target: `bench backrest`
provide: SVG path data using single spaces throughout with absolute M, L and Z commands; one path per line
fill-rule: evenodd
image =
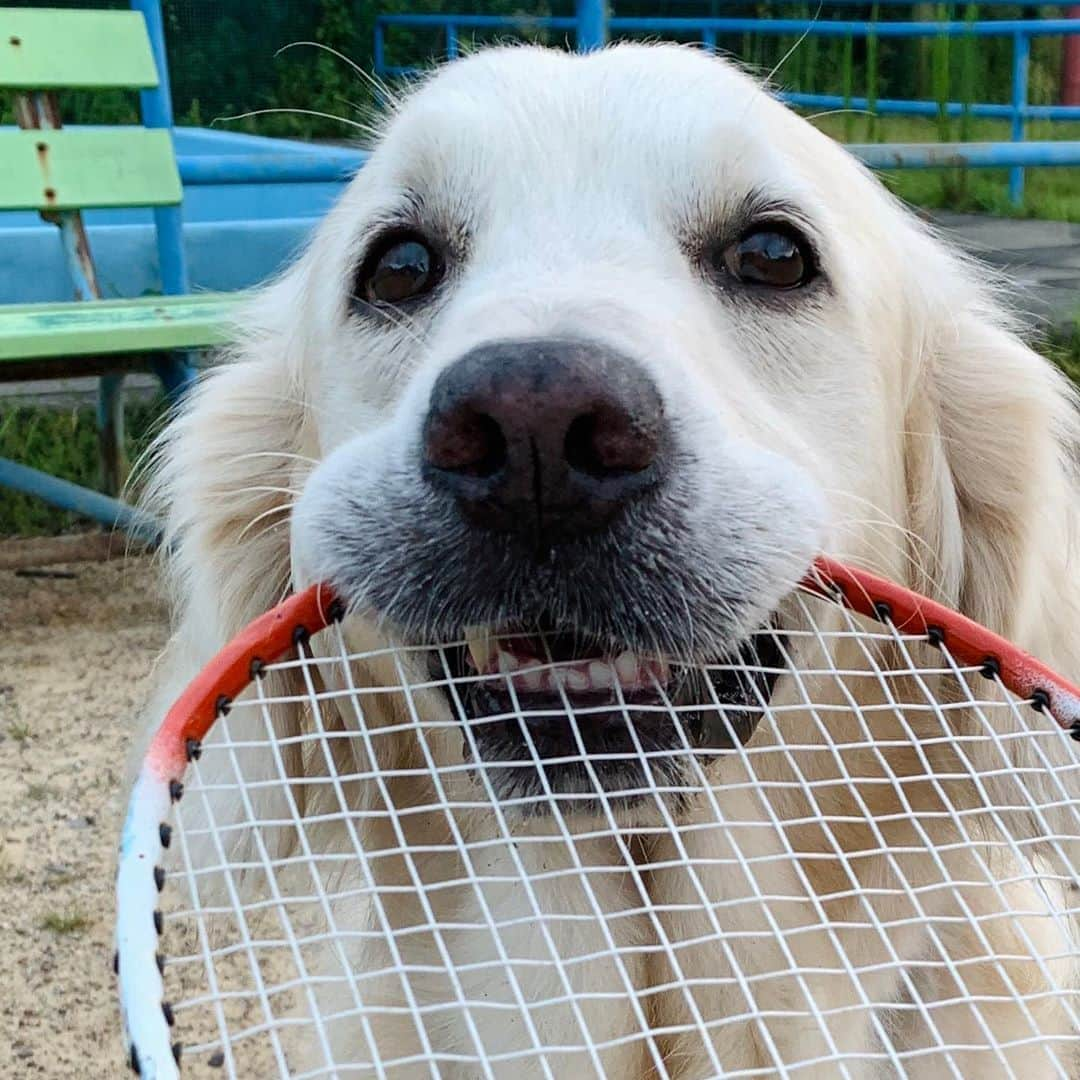
M 159 77 L 143 13 L 137 11 L 0 8 L 0 89 L 15 91 L 20 130 L 0 130 L 0 209 L 37 209 L 45 212 L 109 207 L 172 206 L 181 202 L 182 190 L 169 131 L 136 126 L 62 129 L 54 92 L 59 89 L 121 89 L 144 90 L 158 86 Z

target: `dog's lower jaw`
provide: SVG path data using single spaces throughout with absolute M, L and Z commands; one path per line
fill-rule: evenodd
M 507 810 L 527 817 L 554 813 L 578 815 L 629 814 L 662 802 L 677 814 L 679 807 L 707 785 L 706 772 L 712 759 L 734 753 L 751 740 L 782 669 L 782 637 L 765 630 L 740 648 L 738 664 L 686 669 L 677 684 L 637 696 L 573 702 L 564 691 L 560 700 L 533 700 L 514 691 L 509 679 L 472 680 L 454 694 L 453 706 L 462 725 L 462 756 L 475 767 L 474 780 Z

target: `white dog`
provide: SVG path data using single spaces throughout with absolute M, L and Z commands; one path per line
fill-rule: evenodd
M 246 309 L 233 353 L 203 381 L 162 442 L 155 502 L 167 514 L 177 627 L 150 722 L 228 638 L 292 587 L 327 580 L 349 604 L 352 642 L 469 640 L 476 669 L 528 670 L 538 646 L 499 638 L 506 629 L 543 630 L 570 667 L 563 686 L 572 701 L 640 692 L 648 657 L 718 658 L 772 619 L 819 550 L 865 565 L 954 605 L 1067 673 L 1080 673 L 1080 589 L 1071 555 L 1077 520 L 1077 420 L 1065 379 L 1021 342 L 974 268 L 940 244 L 848 154 L 731 65 L 682 46 L 622 46 L 585 56 L 532 48 L 487 50 L 441 69 L 393 109 L 371 157 L 296 263 Z M 581 736 L 583 754 L 568 764 L 491 771 L 495 805 L 547 795 L 558 811 L 517 814 L 512 829 L 552 843 L 488 845 L 481 874 L 535 882 L 397 896 L 391 916 L 397 929 L 420 926 L 429 902 L 440 920 L 483 927 L 493 911 L 506 933 L 402 934 L 403 963 L 472 963 L 459 982 L 477 1008 L 467 1017 L 445 975 L 417 975 L 409 989 L 422 1004 L 448 1003 L 420 1026 L 390 1011 L 334 1028 L 336 1060 L 396 1060 L 431 1048 L 447 1077 L 480 1075 L 469 1054 L 494 1057 L 491 1075 L 534 1076 L 893 1075 L 901 1052 L 907 1076 L 1074 1076 L 1072 974 L 1053 896 L 1019 873 L 1008 845 L 960 843 L 955 818 L 930 813 L 942 796 L 931 777 L 956 765 L 939 741 L 921 753 L 884 725 L 885 754 L 844 757 L 840 774 L 807 747 L 797 757 L 717 755 L 703 789 L 668 806 L 680 829 L 629 849 L 610 833 L 567 842 L 601 816 L 627 827 L 650 819 L 631 794 L 645 779 L 623 727 L 595 725 Z M 535 728 L 531 745 L 503 725 L 476 726 L 471 752 L 483 760 L 572 756 L 570 724 Z M 394 736 L 391 761 L 462 762 L 461 731 Z M 416 778 L 356 796 L 385 810 L 440 801 Z M 445 813 L 410 814 L 402 827 L 411 846 L 448 836 Z M 471 842 L 501 835 L 495 813 L 458 813 L 450 826 Z M 883 771 L 911 779 L 928 826 L 903 821 L 900 785 L 871 783 Z M 789 781 L 799 774 L 840 778 L 817 797 L 816 826 Z M 419 862 L 423 887 L 463 875 L 461 860 L 445 853 Z M 677 759 L 679 731 L 658 721 L 632 737 Z M 477 692 L 462 706 L 470 717 L 500 711 L 506 691 Z M 369 991 L 384 1006 L 404 1005 L 401 981 L 387 975 Z M 378 860 L 381 882 L 409 882 L 401 854 Z M 1001 762 L 971 750 L 968 761 L 1003 786 Z M 977 810 L 988 797 L 969 782 L 949 798 Z M 390 966 L 375 947 L 354 955 L 357 972 Z M 502 952 L 523 964 L 521 977 L 482 964 Z M 1017 810 L 1012 833 L 1034 843 L 1040 831 Z M 395 846 L 388 828 L 370 827 L 370 850 Z M 1075 836 L 1077 818 L 1063 807 L 1058 839 Z M 446 701 L 432 692 L 417 707 L 445 716 Z M 284 707 L 275 716 L 282 734 L 302 723 Z M 925 892 L 896 888 L 898 868 Z M 364 718 L 371 731 L 402 709 Z M 1065 738 L 1046 751 L 1067 763 Z M 503 1007 L 525 998 L 530 1018 Z

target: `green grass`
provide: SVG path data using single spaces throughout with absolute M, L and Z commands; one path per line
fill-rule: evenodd
M 1075 168 L 1026 169 L 1024 203 L 1017 208 L 1009 201 L 1007 192 L 1008 170 L 969 169 L 898 170 L 878 173 L 889 188 L 902 198 L 915 205 L 931 209 L 943 209 L 1076 222 L 1080 222 L 1080 182 Z M 922 142 L 961 141 L 961 119 L 948 120 L 946 133 L 937 119 L 893 116 L 871 118 L 864 115 L 829 114 L 813 120 L 816 126 L 838 140 L 850 142 Z M 1080 123 L 1034 122 L 1028 125 L 1028 140 L 1080 140 Z M 969 122 L 969 142 L 1009 140 L 1009 124 L 1004 121 L 974 119 Z
M 24 722 L 16 721 L 9 725 L 8 730 L 8 736 L 16 743 L 22 745 L 29 741 L 32 735 L 30 726 Z
M 0 408 L 0 455 L 85 486 L 97 487 L 99 483 L 97 432 L 94 409 L 90 406 L 62 409 L 31 405 Z M 0 535 L 50 535 L 86 526 L 85 519 L 53 508 L 37 498 L 0 488 Z M 163 401 L 129 403 L 126 412 L 126 445 L 129 461 L 135 461 L 159 427 L 164 413 Z
M 70 935 L 80 933 L 91 925 L 91 920 L 85 915 L 77 911 L 53 912 L 46 915 L 39 924 L 41 929 L 50 931 L 59 935 Z
M 1076 383 L 1080 386 L 1080 315 L 1070 332 L 1059 333 L 1047 343 L 1043 350 L 1046 355 L 1052 360 Z

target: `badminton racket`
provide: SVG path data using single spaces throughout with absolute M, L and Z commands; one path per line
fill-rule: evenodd
M 342 604 L 325 585 L 294 595 L 247 627 L 187 687 L 153 737 L 132 791 L 119 847 L 115 959 L 128 1063 L 145 1076 L 306 1077 L 821 1076 L 1075 1076 L 1080 1030 L 1077 866 L 1079 689 L 1027 654 L 951 609 L 878 577 L 822 557 L 751 649 L 680 675 L 644 662 L 632 678 L 656 683 L 651 693 L 632 698 L 614 675 L 600 715 L 631 733 L 608 754 L 580 733 L 599 721 L 562 694 L 563 709 L 533 714 L 528 679 L 566 687 L 557 659 L 532 670 L 475 670 L 461 663 L 467 642 L 373 647 L 352 638 Z M 486 716 L 465 705 L 470 687 L 497 680 L 510 707 Z M 552 724 L 572 728 L 579 752 L 552 759 L 542 735 Z M 497 725 L 504 741 L 483 738 L 484 725 Z

